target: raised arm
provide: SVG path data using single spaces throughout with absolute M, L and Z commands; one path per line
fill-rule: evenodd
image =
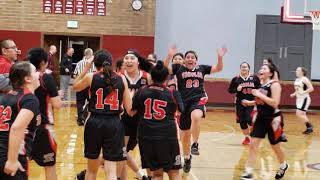
M 88 73 L 89 70 L 92 66 L 94 57 L 92 56 L 88 61 L 84 69 L 81 73 L 75 80 L 73 86 L 74 90 L 78 92 L 90 86 L 91 84 L 93 75 L 90 73 Z
M 220 48 L 217 50 L 218 58 L 217 64 L 214 66 L 212 66 L 211 71 L 211 73 L 214 73 L 222 71 L 223 67 L 223 57 L 227 52 L 227 48 L 223 47 L 221 48 Z
M 168 54 L 164 60 L 164 65 L 168 68 L 169 72 L 169 74 L 173 74 L 172 67 L 170 63 L 170 61 L 171 61 L 173 57 L 176 53 L 177 52 L 176 45 L 174 45 L 170 47 L 168 53 Z

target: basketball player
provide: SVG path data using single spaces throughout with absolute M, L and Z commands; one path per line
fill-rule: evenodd
M 14 89 L 7 94 L 0 94 L 0 110 L 2 115 L 0 121 L 0 180 L 28 180 L 28 157 L 30 157 L 32 141 L 36 127 L 40 122 L 39 109 L 39 102 L 37 98 L 34 94 L 35 89 L 39 88 L 39 75 L 36 71 L 36 68 L 28 62 L 16 62 L 11 68 L 9 74 L 9 79 L 13 88 Z
M 307 134 L 309 134 L 313 132 L 313 127 L 308 118 L 306 114 L 306 112 L 308 109 L 311 103 L 311 99 L 309 93 L 313 92 L 314 89 L 310 80 L 306 77 L 306 73 L 307 73 L 306 69 L 302 67 L 298 67 L 296 70 L 296 77 L 297 77 L 294 83 L 295 92 L 290 95 L 290 97 L 296 97 L 296 114 L 297 118 L 301 120 L 305 123 L 306 127 L 306 130 L 302 133 Z
M 132 95 L 140 88 L 146 85 L 151 83 L 151 77 L 147 72 L 151 70 L 152 65 L 135 51 L 133 50 L 128 50 L 123 60 L 124 65 L 125 69 L 123 73 L 127 82 L 129 90 Z M 128 115 L 125 111 L 121 118 L 125 128 L 125 142 L 128 152 L 135 148 L 137 144 L 137 130 L 139 118 L 138 114 L 132 117 L 128 116 Z M 128 153 L 127 162 L 128 166 L 134 171 L 138 179 L 147 178 L 143 176 L 142 171 L 134 160 L 129 153 Z M 121 179 L 126 179 L 126 166 L 124 166 L 121 175 Z
M 205 105 L 207 101 L 207 96 L 204 87 L 204 75 L 221 71 L 223 68 L 223 62 L 222 60 L 227 51 L 226 47 L 217 50 L 218 54 L 218 62 L 216 66 L 198 65 L 198 57 L 195 51 L 186 51 L 185 56 L 184 65 L 174 64 L 169 67 L 169 73 L 177 76 L 178 88 L 181 94 L 185 108 L 185 112 L 181 114 L 180 126 L 181 132 L 181 138 L 183 146 L 183 152 L 185 161 L 183 169 L 186 174 L 191 170 L 191 166 L 190 143 L 191 135 L 192 133 L 193 143 L 191 147 L 191 153 L 194 155 L 199 155 L 199 147 L 198 140 L 200 133 L 200 123 L 201 119 L 205 117 L 205 111 L 206 113 Z M 169 58 L 166 58 L 165 63 L 166 66 L 169 65 Z M 174 52 L 171 47 L 168 54 Z
M 274 67 L 275 69 L 275 73 L 273 77 L 273 79 L 279 81 L 280 79 L 280 73 L 276 65 L 274 64 L 272 59 L 270 58 L 265 58 L 267 59 L 263 59 L 263 65 L 270 65 Z
M 168 89 L 165 84 L 168 74 L 168 69 L 164 66 L 162 61 L 157 61 L 156 66 L 152 68 L 151 72 L 153 84 L 144 87 L 139 89 L 133 98 L 133 110 L 137 110 L 140 121 L 138 129 L 138 134 L 140 154 L 141 156 L 142 168 L 149 168 L 153 173 L 152 180 L 163 180 L 163 171 L 167 172 L 170 180 L 179 180 L 179 170 L 181 167 L 181 160 L 175 120 L 175 116 L 176 110 L 183 111 L 184 108 L 180 94 L 177 91 Z
M 50 124 L 50 121 L 53 122 L 53 111 L 52 107 L 56 109 L 60 109 L 62 105 L 61 97 L 59 96 L 56 84 L 52 73 L 46 73 L 46 69 L 48 64 L 47 60 L 48 56 L 45 50 L 41 48 L 34 48 L 29 51 L 27 55 L 27 59 L 35 66 L 37 71 L 40 75 L 40 87 L 36 89 L 35 94 L 38 97 L 40 105 L 41 120 L 41 124 L 38 128 L 36 132 L 33 144 L 32 151 L 32 159 L 40 166 L 44 167 L 45 170 L 46 180 L 56 180 L 57 178 L 55 163 L 56 163 L 56 157 L 57 147 L 56 142 L 54 136 L 54 132 L 53 125 Z
M 245 138 L 241 144 L 246 145 L 250 144 L 250 130 L 249 126 L 252 126 L 251 121 L 251 115 L 253 108 L 253 106 L 245 107 L 240 102 L 244 99 L 249 100 L 253 100 L 254 96 L 252 95 L 251 91 L 260 87 L 260 81 L 258 77 L 250 74 L 250 65 L 246 62 L 242 62 L 240 66 L 240 74 L 232 79 L 228 89 L 229 93 L 236 93 L 235 106 L 237 119 L 237 123 L 239 123 L 242 131 L 245 136 Z
M 106 50 L 98 50 L 96 53 L 88 62 L 84 70 L 76 79 L 73 86 L 74 90 L 78 92 L 90 86 L 90 92 L 91 96 L 89 102 L 89 107 L 90 115 L 86 122 L 84 135 L 85 151 L 84 149 L 85 156 L 88 160 L 87 166 L 87 170 L 85 174 L 87 180 L 92 180 L 96 179 L 98 169 L 101 164 L 98 158 L 101 150 L 102 150 L 104 161 L 104 171 L 105 169 L 107 179 L 117 179 L 116 171 L 117 167 L 117 162 L 126 160 L 126 151 L 124 143 L 124 130 L 119 117 L 123 110 L 122 108 L 122 104 L 130 116 L 132 103 L 128 88 L 127 83 L 124 77 L 119 76 L 116 72 L 112 71 L 112 55 Z M 92 59 L 97 69 L 97 73 L 93 74 L 91 73 L 87 73 L 92 65 Z
M 266 134 L 268 134 L 268 138 L 272 148 L 276 155 L 280 163 L 280 167 L 275 176 L 275 179 L 280 179 L 284 176 L 287 169 L 288 169 L 288 165 L 285 161 L 285 156 L 283 151 L 280 146 L 280 142 L 282 141 L 281 136 L 283 133 L 283 122 L 281 113 L 278 109 L 281 97 L 281 87 L 278 81 L 274 80 L 273 77 L 276 70 L 274 66 L 268 65 L 263 65 L 259 71 L 260 79 L 262 84 L 260 90 L 253 89 L 251 93 L 255 96 L 255 100 L 242 100 L 242 104 L 245 106 L 257 106 L 257 114 L 253 118 L 253 129 L 251 133 L 251 140 L 249 152 L 249 156 L 244 173 L 242 174 L 241 179 L 248 180 L 253 179 L 253 170 L 260 143 L 264 140 Z
M 171 62 L 173 64 L 178 64 L 183 65 L 184 57 L 185 56 L 181 53 L 177 53 L 173 55 Z M 175 75 L 169 75 L 168 78 L 167 85 L 168 87 L 174 89 L 172 90 L 177 90 L 177 79 Z

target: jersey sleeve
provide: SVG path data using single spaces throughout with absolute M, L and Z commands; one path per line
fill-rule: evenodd
M 204 65 L 200 65 L 200 66 L 202 70 L 204 75 L 208 74 L 212 74 L 211 73 L 212 66 Z
M 37 97 L 35 95 L 31 94 L 28 94 L 23 96 L 20 102 L 20 109 L 27 109 L 33 112 L 34 114 L 35 115 L 39 114 L 39 101 Z
M 53 74 L 44 74 L 43 81 L 44 79 L 45 86 L 49 94 L 49 97 L 53 98 L 54 97 L 58 96 L 58 91 L 56 86 L 55 81 L 52 75 Z
M 237 92 L 238 83 L 237 82 L 237 77 L 235 77 L 231 80 L 228 90 L 228 92 L 232 94 Z
M 179 64 L 172 64 L 172 71 L 174 75 L 177 73 L 182 66 Z
M 174 90 L 173 92 L 173 96 L 178 107 L 178 110 L 182 113 L 184 113 L 185 110 L 184 105 L 182 100 L 181 95 L 178 91 Z

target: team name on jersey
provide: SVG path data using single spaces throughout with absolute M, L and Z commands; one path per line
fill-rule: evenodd
M 183 71 L 182 76 L 183 79 L 193 77 L 203 79 L 203 75 L 202 72 L 184 72 Z
M 252 82 L 243 82 L 245 83 L 241 83 L 241 86 L 245 88 L 251 87 L 255 87 L 255 84 Z

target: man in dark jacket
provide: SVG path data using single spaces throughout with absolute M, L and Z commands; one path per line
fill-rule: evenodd
M 64 95 L 62 100 L 67 100 L 68 88 L 72 73 L 72 56 L 74 52 L 74 50 L 73 48 L 69 48 L 68 47 L 67 52 L 63 58 L 62 59 L 60 63 L 60 89 L 63 90 Z

